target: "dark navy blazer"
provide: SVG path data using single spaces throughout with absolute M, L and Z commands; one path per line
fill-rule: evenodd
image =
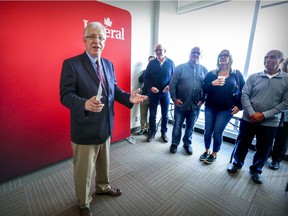
M 124 105 L 129 108 L 132 108 L 133 104 L 129 102 L 130 95 L 117 86 L 113 63 L 106 59 L 101 58 L 101 61 L 108 87 L 108 92 L 103 89 L 102 98 L 101 100 L 104 106 L 101 112 L 90 112 L 85 109 L 85 102 L 92 97 L 96 96 L 100 82 L 100 80 L 86 52 L 82 54 L 65 60 L 64 59 L 60 81 L 60 95 L 61 103 L 70 110 L 71 138 L 72 142 L 79 144 L 100 144 L 106 141 L 109 136 L 111 136 L 114 123 L 114 100 Z

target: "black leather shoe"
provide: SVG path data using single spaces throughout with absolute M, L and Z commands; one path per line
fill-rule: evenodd
M 93 216 L 92 211 L 91 212 L 90 208 L 86 207 L 87 208 L 80 208 L 80 213 L 79 211 L 80 216 Z
M 147 142 L 151 142 L 155 137 L 155 135 L 148 135 L 147 140 Z
M 189 144 L 188 146 L 183 146 L 185 150 L 188 155 L 192 155 L 193 151 L 192 153 L 192 148 Z
M 101 193 L 97 192 L 95 193 L 98 195 L 108 195 L 113 197 L 120 196 L 122 193 L 121 189 L 115 188 L 112 187 L 109 191 L 105 192 L 99 192 Z
M 145 131 L 142 129 L 136 134 L 139 135 L 143 135 Z
M 258 184 L 262 184 L 263 182 L 263 176 L 262 178 L 261 174 L 255 172 L 255 173 L 251 171 L 250 172 L 251 176 L 252 174 L 251 178 L 254 183 Z
M 227 168 L 227 172 L 231 173 L 235 173 L 239 170 L 238 169 L 234 164 L 233 164 L 229 165 L 229 167 Z
M 274 170 L 278 170 L 280 167 L 280 162 L 272 161 L 270 165 L 269 166 L 270 169 Z
M 163 142 L 167 143 L 169 140 L 167 136 L 167 134 L 162 134 L 161 137 L 163 141 Z
M 174 154 L 177 152 L 177 148 L 178 146 L 174 144 L 171 144 L 170 148 L 170 152 Z

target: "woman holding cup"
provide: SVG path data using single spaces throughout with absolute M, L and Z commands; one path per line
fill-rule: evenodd
M 205 163 L 210 164 L 215 161 L 223 139 L 222 135 L 225 128 L 234 114 L 238 113 L 241 108 L 240 93 L 245 83 L 243 76 L 239 70 L 233 70 L 231 66 L 232 66 L 233 60 L 229 50 L 222 50 L 217 58 L 217 68 L 214 70 L 209 72 L 205 78 L 203 84 L 203 92 L 205 96 L 206 100 L 205 105 L 205 122 L 204 135 L 205 151 L 200 157 L 200 161 L 204 161 Z M 210 148 L 212 140 L 213 135 L 213 148 L 211 153 Z

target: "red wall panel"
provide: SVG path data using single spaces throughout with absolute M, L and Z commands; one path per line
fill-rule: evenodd
M 64 59 L 83 53 L 85 49 L 82 38 L 85 20 L 90 21 L 99 21 L 106 25 L 107 29 L 113 33 L 107 40 L 105 49 L 102 55 L 114 63 L 118 85 L 126 91 L 130 91 L 131 30 L 131 14 L 124 10 L 98 2 L 0 2 L 0 27 L 1 31 L 0 38 L 0 70 L 1 75 L 0 84 L 1 93 L 0 106 L 0 181 L 7 179 L 72 156 L 72 152 L 70 144 L 70 129 L 69 110 L 61 105 L 59 95 L 59 82 L 62 64 Z M 130 136 L 130 111 L 122 105 L 115 103 L 116 108 L 114 132 L 112 138 L 112 143 Z M 112 21 L 109 26 L 104 20 Z

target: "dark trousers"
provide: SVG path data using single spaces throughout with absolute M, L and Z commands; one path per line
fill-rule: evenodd
M 169 92 L 165 93 L 159 93 L 155 94 L 153 93 L 149 93 L 149 110 L 150 114 L 149 119 L 149 125 L 150 129 L 149 134 L 151 135 L 155 135 L 156 133 L 156 120 L 158 104 L 160 104 L 161 108 L 161 134 L 165 134 L 167 132 L 168 118 L 168 113 L 170 101 L 170 96 Z
M 233 164 L 238 168 L 240 168 L 244 165 L 244 161 L 248 152 L 249 147 L 255 135 L 256 137 L 256 148 L 255 153 L 253 159 L 253 163 L 250 167 L 251 172 L 255 173 L 256 172 L 262 174 L 262 168 L 265 162 L 268 158 L 272 147 L 273 141 L 277 131 L 277 127 L 269 127 L 251 123 L 243 120 L 241 120 L 239 129 L 239 133 L 236 142 Z
M 276 162 L 281 162 L 283 159 L 287 150 L 288 144 L 288 122 L 283 122 L 283 127 L 279 127 L 277 130 L 276 136 L 275 138 L 273 147 L 271 155 L 272 156 L 272 160 Z

